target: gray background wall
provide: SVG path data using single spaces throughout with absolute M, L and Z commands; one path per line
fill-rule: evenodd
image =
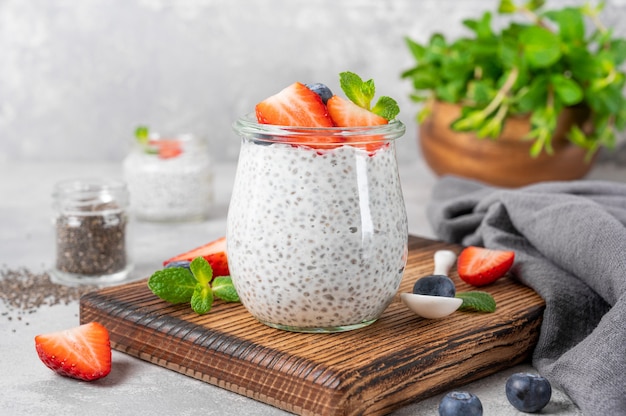
M 422 42 L 437 30 L 452 38 L 464 33 L 459 22 L 464 18 L 477 17 L 485 10 L 496 10 L 497 0 L 58 0 L 0 0 L 0 161 L 119 161 L 126 155 L 135 126 L 145 123 L 155 129 L 191 131 L 208 137 L 215 158 L 236 160 L 240 144 L 229 127 L 235 118 L 253 109 L 255 103 L 297 80 L 304 82 L 324 82 L 339 93 L 338 72 L 351 70 L 376 81 L 378 93 L 396 97 L 402 110 L 400 117 L 408 125 L 408 133 L 400 143 L 400 157 L 406 159 L 418 157 L 414 117 L 418 107 L 409 101 L 410 82 L 400 79 L 400 72 L 414 64 L 403 41 L 405 34 Z M 625 32 L 626 0 L 609 0 L 602 19 L 622 36 Z M 549 5 L 579 4 L 583 1 L 548 0 Z

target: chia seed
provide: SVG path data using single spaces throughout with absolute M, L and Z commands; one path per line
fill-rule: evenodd
M 4 305 L 4 309 L 1 315 L 9 321 L 23 322 L 25 326 L 29 324 L 22 316 L 34 314 L 43 306 L 66 305 L 79 300 L 80 296 L 96 288 L 86 286 L 76 287 L 71 287 L 53 283 L 47 272 L 36 273 L 26 268 L 10 269 L 5 266 L 0 271 L 0 299 Z
M 60 215 L 56 221 L 57 260 L 56 265 L 57 269 L 63 272 L 89 276 L 113 274 L 122 270 L 126 267 L 126 237 L 125 230 L 127 221 L 126 215 L 120 212 L 90 215 Z M 118 209 L 115 205 L 106 206 L 102 205 L 91 207 L 95 211 L 105 211 Z

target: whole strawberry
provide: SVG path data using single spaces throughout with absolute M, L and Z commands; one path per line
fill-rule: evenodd
M 494 250 L 475 246 L 471 246 L 465 248 L 458 257 L 457 264 L 457 271 L 461 279 L 467 283 L 478 287 L 487 285 L 496 281 L 507 273 L 514 263 L 515 253 L 512 251 Z
M 97 322 L 91 322 L 77 327 L 57 332 L 39 335 L 35 336 L 35 345 L 39 357 L 46 366 L 60 375 L 87 381 L 91 381 L 107 376 L 111 370 L 111 350 L 109 334 L 106 328 Z

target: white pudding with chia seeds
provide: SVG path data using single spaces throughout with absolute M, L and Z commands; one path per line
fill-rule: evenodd
M 398 174 L 394 140 L 387 140 L 376 152 L 345 144 L 328 150 L 298 145 L 262 142 L 242 134 L 243 138 L 227 223 L 227 238 L 230 273 L 242 303 L 255 318 L 268 325 L 288 330 L 318 332 L 353 329 L 374 322 L 388 306 L 397 292 L 406 263 L 407 249 L 407 218 Z

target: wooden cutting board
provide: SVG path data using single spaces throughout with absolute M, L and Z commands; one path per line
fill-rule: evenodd
M 458 312 L 440 320 L 425 320 L 415 315 L 402 304 L 398 296 L 376 323 L 358 330 L 333 334 L 299 334 L 273 329 L 257 322 L 240 304 L 216 303 L 208 315 L 198 316 L 186 305 L 171 305 L 157 298 L 147 287 L 146 280 L 103 289 L 85 295 L 80 302 L 80 319 L 82 323 L 97 320 L 109 329 L 113 348 L 139 358 L 296 414 L 309 415 L 379 415 L 512 366 L 528 359 L 537 340 L 542 314 L 545 304 L 535 292 L 506 277 L 481 290 L 491 293 L 497 302 L 497 311 L 491 314 Z M 433 273 L 433 252 L 442 249 L 450 249 L 458 253 L 463 247 L 410 236 L 407 268 L 400 288 L 400 292 L 410 292 L 415 279 Z M 474 290 L 460 281 L 454 267 L 451 274 L 459 292 Z

